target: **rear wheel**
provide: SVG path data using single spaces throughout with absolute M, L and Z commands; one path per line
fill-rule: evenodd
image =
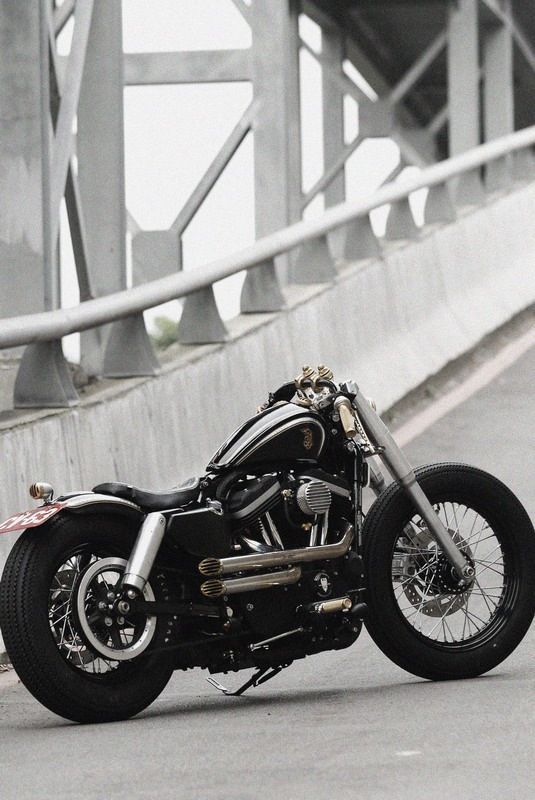
M 417 470 L 417 479 L 451 536 L 475 569 L 475 579 L 467 589 L 460 589 L 450 563 L 430 534 L 425 524 L 401 488 L 394 484 L 380 496 L 368 514 L 363 531 L 369 613 L 366 625 L 376 643 L 391 660 L 415 675 L 435 680 L 474 677 L 494 668 L 514 650 L 526 633 L 535 613 L 535 539 L 533 527 L 524 509 L 507 487 L 487 473 L 464 465 L 441 464 Z
M 99 610 L 105 607 L 107 596 L 119 582 L 136 534 L 122 519 L 94 516 L 82 517 L 58 517 L 46 526 L 28 530 L 18 539 L 7 561 L 0 587 L 0 623 L 8 652 L 19 677 L 32 694 L 44 705 L 61 716 L 79 722 L 102 722 L 128 718 L 143 710 L 161 693 L 172 673 L 172 656 L 163 653 L 151 655 L 147 648 L 161 646 L 170 633 L 163 618 L 141 615 L 112 619 Z M 163 599 L 166 593 L 165 581 L 161 576 L 151 577 L 144 599 Z

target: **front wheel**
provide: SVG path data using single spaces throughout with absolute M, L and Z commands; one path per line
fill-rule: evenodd
M 377 500 L 367 516 L 363 532 L 369 613 L 366 624 L 371 636 L 383 652 L 399 666 L 420 677 L 437 680 L 475 677 L 492 669 L 510 655 L 527 632 L 535 612 L 535 534 L 529 518 L 521 504 L 507 487 L 489 474 L 465 465 L 439 464 L 417 470 L 416 478 L 453 539 L 475 569 L 474 582 L 464 591 L 458 587 L 452 567 L 401 487 L 393 483 Z
M 165 687 L 173 671 L 172 654 L 150 652 L 163 646 L 170 635 L 166 618 L 138 614 L 112 620 L 98 609 L 106 607 L 107 594 L 118 585 L 137 532 L 121 519 L 92 515 L 85 517 L 57 517 L 46 526 L 26 530 L 17 541 L 7 561 L 0 586 L 0 623 L 9 656 L 22 682 L 41 703 L 60 716 L 79 722 L 102 722 L 124 719 L 134 715 L 150 704 Z M 146 600 L 164 599 L 167 594 L 164 575 L 152 575 L 144 596 Z

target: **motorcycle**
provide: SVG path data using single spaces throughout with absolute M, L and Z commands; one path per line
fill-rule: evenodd
M 431 681 L 474 677 L 491 670 L 511 654 L 528 630 L 535 612 L 535 538 L 532 523 L 516 496 L 498 479 L 469 465 L 441 463 L 414 470 L 373 407 L 354 382 L 336 384 L 328 367 L 304 368 L 296 380 L 280 387 L 216 452 L 203 475 L 165 493 L 153 493 L 122 483 L 103 483 L 88 491 L 64 494 L 54 499 L 53 487 L 43 481 L 30 486 L 31 496 L 44 502 L 36 509 L 17 514 L 0 524 L 0 534 L 23 529 L 8 558 L 0 586 L 0 623 L 9 656 L 22 682 L 44 706 L 67 719 L 86 723 L 125 719 L 139 713 L 160 695 L 173 671 L 201 667 L 212 675 L 253 668 L 254 674 L 233 693 L 211 677 L 207 679 L 225 694 L 237 695 L 270 679 L 297 660 L 323 651 L 347 648 L 357 640 L 364 624 L 383 653 L 405 670 Z M 369 486 L 378 497 L 365 514 L 363 490 Z M 382 462 L 394 480 L 388 484 L 377 462 Z

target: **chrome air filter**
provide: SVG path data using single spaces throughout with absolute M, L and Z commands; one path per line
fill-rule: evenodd
M 332 496 L 330 490 L 324 482 L 320 481 L 311 481 L 301 485 L 298 490 L 296 499 L 300 510 L 304 513 L 310 515 L 322 514 L 329 510 L 331 503 Z

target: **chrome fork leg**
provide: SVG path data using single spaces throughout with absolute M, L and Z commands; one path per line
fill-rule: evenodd
M 453 541 L 451 536 L 441 521 L 422 489 L 417 482 L 412 468 L 406 457 L 393 438 L 388 429 L 355 384 L 352 389 L 357 391 L 353 403 L 365 430 L 370 439 L 381 451 L 381 457 L 395 479 L 401 484 L 425 522 L 432 536 L 442 549 L 455 569 L 461 581 L 469 581 L 473 576 L 473 568 Z
M 131 587 L 142 593 L 148 579 L 165 532 L 166 524 L 165 517 L 157 511 L 147 514 L 142 524 L 125 570 L 121 585 Z

